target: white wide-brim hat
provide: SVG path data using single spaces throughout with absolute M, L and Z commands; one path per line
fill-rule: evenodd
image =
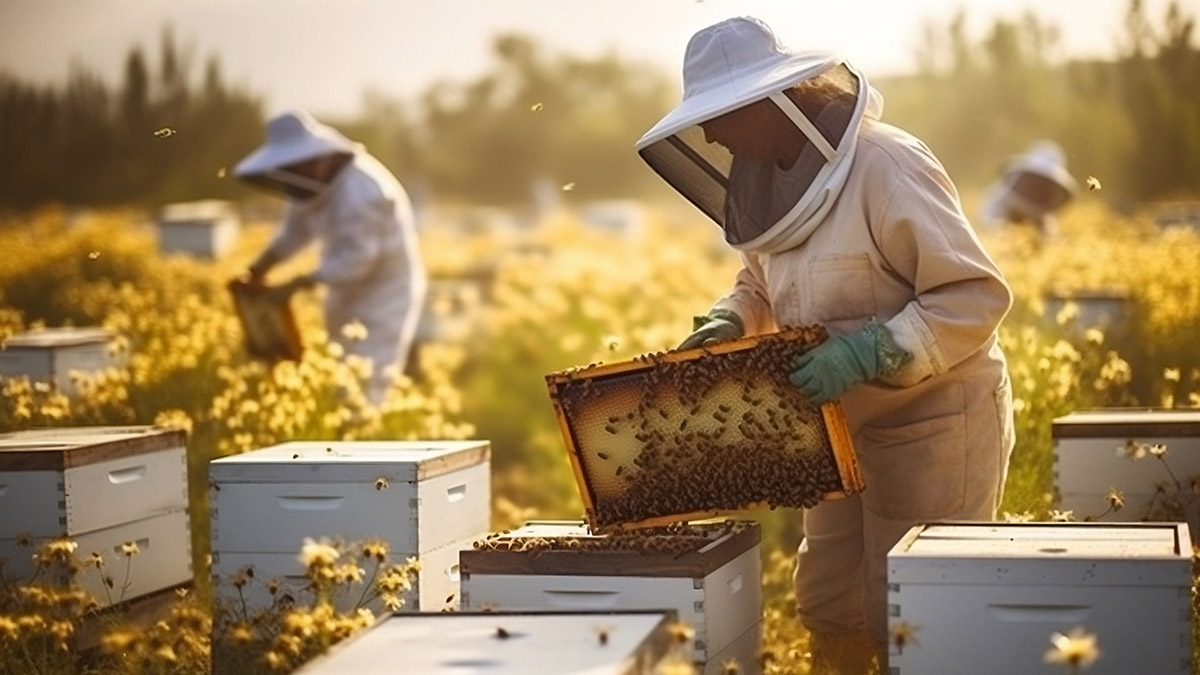
M 1061 148 L 1052 141 L 1039 141 L 1033 145 L 1023 154 L 1015 158 L 1010 163 L 1006 174 L 1014 180 L 1017 174 L 1026 173 L 1037 175 L 1053 181 L 1071 194 L 1078 192 L 1079 187 L 1077 182 L 1066 168 L 1065 156 Z
M 353 154 L 359 146 L 332 128 L 319 122 L 304 111 L 290 111 L 277 115 L 268 122 L 265 142 L 235 166 L 234 175 L 241 177 L 255 176 L 278 170 L 296 163 L 331 154 Z
M 807 79 L 818 76 L 845 61 L 838 54 L 824 51 L 792 52 L 780 43 L 769 26 L 754 17 L 736 17 L 717 23 L 693 35 L 686 48 L 683 69 L 684 92 L 681 102 L 638 140 L 634 147 L 638 150 L 688 128 L 782 91 Z M 878 117 L 880 110 L 871 110 L 871 116 Z

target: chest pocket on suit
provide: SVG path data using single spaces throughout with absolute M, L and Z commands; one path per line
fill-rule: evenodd
M 864 253 L 820 257 L 813 261 L 809 269 L 806 290 L 812 320 L 823 323 L 846 320 L 865 319 L 875 315 L 877 311 L 873 285 L 873 273 L 869 255 Z

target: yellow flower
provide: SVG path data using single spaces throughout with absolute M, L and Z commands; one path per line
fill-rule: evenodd
M 361 341 L 366 339 L 368 335 L 368 330 L 362 322 L 356 319 L 342 326 L 341 331 L 343 337 L 353 341 Z
M 1100 655 L 1100 651 L 1097 646 L 1097 639 L 1096 635 L 1088 633 L 1081 627 L 1075 627 L 1067 635 L 1057 632 L 1053 633 L 1050 639 L 1053 647 L 1045 653 L 1044 662 L 1064 664 L 1073 668 L 1088 667 L 1097 660 Z
M 299 558 L 308 569 L 316 567 L 331 567 L 339 557 L 339 552 L 324 539 L 316 541 L 310 538 L 305 538 Z
M 230 637 L 234 642 L 243 643 L 250 642 L 253 638 L 253 632 L 250 627 L 243 623 L 238 623 L 231 628 Z
M 19 635 L 18 624 L 7 616 L 0 615 L 0 640 L 11 640 L 15 641 Z
M 136 541 L 132 541 L 121 544 L 121 551 L 125 556 L 130 557 L 139 553 L 140 549 Z
M 1163 374 L 1163 378 L 1168 381 L 1175 382 L 1179 382 L 1181 378 L 1181 372 L 1179 368 L 1165 368 Z
M 1053 522 L 1070 522 L 1074 520 L 1073 510 L 1067 510 L 1063 511 L 1055 510 L 1051 510 L 1050 515 L 1050 520 Z
M 1122 491 L 1115 488 L 1111 488 L 1107 496 L 1108 503 L 1113 511 L 1118 511 L 1125 505 L 1125 499 Z
M 1149 446 L 1148 450 L 1151 455 L 1157 458 L 1162 458 L 1167 452 L 1167 446 L 1163 444 L 1155 444 L 1150 446 Z
M 680 621 L 670 624 L 667 628 L 669 634 L 673 641 L 681 644 L 690 642 L 694 637 L 694 629 L 687 623 Z
M 383 477 L 378 477 L 375 482 L 375 489 L 380 491 L 385 490 L 389 487 L 389 483 L 387 479 Z

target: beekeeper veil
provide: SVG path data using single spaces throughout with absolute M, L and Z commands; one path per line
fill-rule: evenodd
M 727 242 L 736 249 L 753 252 L 779 252 L 802 244 L 832 206 L 849 173 L 862 117 L 879 118 L 883 99 L 857 70 L 836 55 L 820 52 L 794 53 L 781 45 L 769 26 L 754 18 L 732 18 L 696 32 L 686 48 L 683 69 L 684 93 L 682 101 L 635 144 L 640 155 L 659 175 L 722 228 Z
M 328 185 L 290 170 L 296 164 L 320 157 L 331 156 L 343 162 L 353 156 L 360 146 L 330 127 L 319 122 L 303 110 L 282 112 L 267 123 L 265 142 L 235 166 L 234 175 L 256 185 L 285 193 L 294 198 L 308 198 L 322 193 Z

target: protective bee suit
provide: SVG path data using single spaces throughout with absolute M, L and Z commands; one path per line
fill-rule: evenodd
M 995 330 L 1011 305 L 1011 292 L 963 216 L 954 185 L 927 147 L 908 133 L 879 121 L 883 98 L 844 60 L 828 54 L 790 52 L 780 45 L 769 27 L 754 19 L 736 18 L 705 28 L 692 37 L 684 59 L 684 100 L 635 144 L 649 165 L 719 226 L 744 261 L 731 289 L 709 313 L 710 322 L 688 338 L 721 339 L 773 331 L 782 325 L 824 324 L 835 340 L 857 344 L 828 360 L 830 372 L 838 372 L 840 355 L 866 362 L 858 376 L 813 385 L 806 377 L 790 379 L 816 400 L 840 399 L 848 420 L 866 486 L 862 494 L 826 502 L 806 511 L 795 579 L 799 617 L 812 634 L 814 672 L 860 673 L 887 641 L 886 553 L 913 525 L 935 519 L 994 519 L 1013 443 L 1011 392 Z M 723 127 L 754 106 L 763 122 L 749 131 L 770 136 L 766 144 Z M 776 150 L 790 144 L 800 150 L 789 153 Z
M 1079 192 L 1078 183 L 1067 170 L 1065 156 L 1060 146 L 1053 141 L 1043 140 L 1035 143 L 1023 154 L 1009 161 L 1001 176 L 988 187 L 981 201 L 980 224 L 985 227 L 996 228 L 1012 223 L 1028 222 L 1038 227 L 1043 234 L 1051 236 L 1057 234 L 1057 222 L 1054 213 L 1072 200 Z
M 413 210 L 404 188 L 384 166 L 355 143 L 302 112 L 288 112 L 269 121 L 266 143 L 237 165 L 235 174 L 253 183 L 286 192 L 290 198 L 280 228 L 252 269 L 258 272 L 292 256 L 314 240 L 321 245 L 319 266 L 306 280 L 327 286 L 323 315 L 330 339 L 341 345 L 346 354 L 363 356 L 372 362 L 372 373 L 366 387 L 369 400 L 380 403 L 394 372 L 404 371 L 425 297 L 427 281 L 417 242 Z M 336 171 L 325 181 L 313 180 L 290 169 L 305 161 L 328 156 L 336 158 Z M 365 328 L 365 334 L 345 327 L 359 321 Z

